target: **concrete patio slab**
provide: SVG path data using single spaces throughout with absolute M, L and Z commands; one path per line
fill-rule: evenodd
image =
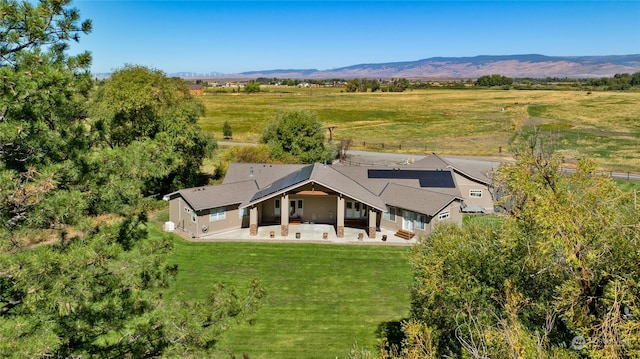
M 394 235 L 395 232 L 383 229 L 376 233 L 376 238 L 369 238 L 366 230 L 356 228 L 344 227 L 344 238 L 338 238 L 334 226 L 325 224 L 312 224 L 305 223 L 301 224 L 293 224 L 289 225 L 289 236 L 280 236 L 280 225 L 262 226 L 258 228 L 258 234 L 255 236 L 250 236 L 248 227 L 214 234 L 198 238 L 192 238 L 186 233 L 176 228 L 174 233 L 179 235 L 187 240 L 196 242 L 239 241 L 263 242 L 267 243 L 271 242 L 275 243 L 280 242 L 314 243 L 357 244 L 365 245 L 369 244 L 392 245 L 413 245 L 416 241 L 415 237 L 410 240 L 403 239 Z M 381 240 L 386 235 L 386 241 Z

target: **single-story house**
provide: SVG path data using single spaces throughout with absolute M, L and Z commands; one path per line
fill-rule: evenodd
M 289 226 L 301 223 L 329 224 L 334 226 L 337 237 L 344 237 L 344 227 L 364 228 L 370 238 L 375 238 L 378 229 L 396 231 L 396 235 L 410 238 L 417 234 L 430 233 L 437 224 L 447 222 L 462 224 L 462 209 L 467 206 L 466 197 L 461 194 L 461 187 L 466 192 L 482 191 L 480 196 L 470 196 L 474 206 L 485 206 L 485 196 L 489 197 L 488 183 L 476 181 L 474 177 L 456 169 L 438 156 L 432 155 L 412 165 L 398 168 L 382 167 L 378 168 L 320 164 L 285 164 L 231 163 L 222 184 L 178 190 L 163 197 L 170 202 L 170 220 L 176 229 L 189 233 L 194 238 L 236 229 L 247 228 L 251 235 L 257 235 L 259 226 L 280 225 L 280 236 L 288 236 Z
M 187 87 L 191 95 L 202 95 L 204 94 L 204 90 L 203 85 L 199 84 L 188 84 Z

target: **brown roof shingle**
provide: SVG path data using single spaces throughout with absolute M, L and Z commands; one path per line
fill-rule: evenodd
M 249 201 L 250 195 L 258 189 L 255 181 L 250 180 L 236 183 L 189 188 L 177 191 L 169 195 L 170 199 L 179 194 L 194 210 L 201 210 L 226 206 L 236 204 L 241 205 Z
M 417 212 L 426 214 L 432 217 L 439 213 L 440 211 L 456 199 L 461 200 L 459 196 L 427 190 L 409 187 L 394 183 L 390 183 L 381 194 L 381 198 L 389 205 Z

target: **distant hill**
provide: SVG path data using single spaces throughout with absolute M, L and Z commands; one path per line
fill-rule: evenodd
M 471 57 L 435 57 L 414 61 L 383 63 L 360 64 L 327 70 L 307 69 L 281 69 L 252 71 L 233 74 L 225 74 L 218 72 L 201 73 L 189 72 L 182 72 L 167 74 L 170 76 L 188 79 L 228 79 L 247 80 L 261 77 L 274 78 L 318 79 L 380 78 L 435 79 L 474 79 L 485 75 L 498 74 L 514 78 L 587 78 L 610 77 L 618 73 L 631 73 L 640 72 L 640 54 L 599 56 L 548 56 L 536 54 L 524 55 L 486 55 Z M 111 74 L 92 74 L 97 78 L 105 78 Z
M 226 77 L 249 78 L 265 77 L 318 79 L 327 78 L 431 78 L 435 79 L 452 78 L 477 78 L 484 75 L 499 74 L 510 77 L 518 77 L 545 78 L 549 77 L 568 78 L 579 78 L 610 77 L 617 73 L 634 73 L 640 71 L 640 54 L 628 55 L 562 57 L 533 54 L 526 55 L 483 56 L 469 57 L 436 57 L 414 61 L 370 64 L 362 64 L 326 70 L 314 70 L 310 69 L 298 70 L 293 69 L 243 72 L 239 74 L 222 75 Z

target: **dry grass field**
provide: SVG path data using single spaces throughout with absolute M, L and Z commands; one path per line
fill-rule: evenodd
M 509 148 L 515 142 L 521 141 L 537 127 L 548 134 L 550 143 L 563 154 L 570 165 L 579 157 L 594 158 L 602 169 L 640 172 L 640 92 L 602 92 L 511 90 L 412 90 L 401 93 L 346 93 L 337 88 L 293 88 L 279 87 L 258 94 L 231 93 L 206 95 L 202 97 L 207 109 L 205 117 L 201 119 L 201 126 L 221 140 L 223 123 L 228 120 L 233 130 L 233 141 L 257 142 L 264 127 L 278 111 L 289 109 L 304 109 L 314 111 L 325 126 L 335 126 L 334 139 L 352 139 L 354 144 L 352 148 L 422 154 L 429 153 L 493 156 L 509 156 Z

